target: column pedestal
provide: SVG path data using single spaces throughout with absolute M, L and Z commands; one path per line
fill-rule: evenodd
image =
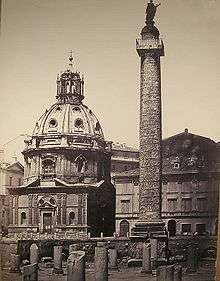
M 162 237 L 166 237 L 165 228 L 165 223 L 161 221 L 154 222 L 152 221 L 141 221 L 137 222 L 131 232 L 131 238 L 133 238 L 138 237 L 143 239 L 156 238 L 162 236 Z

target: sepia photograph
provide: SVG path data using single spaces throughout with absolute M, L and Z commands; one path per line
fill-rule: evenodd
M 0 125 L 0 281 L 197 281 L 220 281 L 220 202 L 219 198 L 220 182 L 220 51 L 220 1 L 214 0 L 0 0 L 0 96 L 1 100 Z

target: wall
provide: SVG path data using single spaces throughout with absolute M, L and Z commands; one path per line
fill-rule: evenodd
M 172 181 L 170 178 L 168 182 L 163 181 L 162 190 L 162 218 L 166 225 L 171 218 L 177 222 L 176 234 L 182 234 L 181 224 L 191 224 L 191 235 L 196 231 L 196 224 L 206 224 L 206 229 L 209 234 L 216 235 L 215 227 L 217 215 L 218 190 L 219 182 L 218 180 L 204 179 L 200 181 L 196 181 L 192 180 L 192 175 L 185 174 L 185 179 L 182 174 L 172 175 Z M 120 233 L 120 222 L 125 219 L 130 223 L 130 229 L 133 227 L 139 216 L 139 192 L 138 177 L 129 176 L 129 172 L 128 175 L 123 177 L 117 176 L 114 177 L 114 183 L 116 190 L 116 232 Z M 192 207 L 190 211 L 182 209 L 182 204 L 183 198 L 190 198 L 192 201 Z M 130 206 L 129 212 L 124 212 L 121 208 L 121 200 L 130 200 L 132 208 Z M 207 204 L 204 204 L 204 209 L 199 209 L 198 206 L 197 198 L 207 198 Z M 168 199 L 177 199 L 177 205 L 173 210 L 169 210 L 168 205 Z M 167 174 L 162 178 L 168 178 Z
M 0 248 L 5 254 L 0 256 L 4 268 L 9 265 L 10 256 L 10 252 L 19 253 L 22 259 L 29 259 L 30 249 L 31 244 L 35 243 L 39 246 L 40 258 L 44 256 L 53 256 L 53 247 L 57 245 L 63 245 L 63 252 L 67 258 L 68 257 L 69 251 L 69 245 L 74 244 L 78 244 L 78 250 L 86 250 L 86 257 L 87 261 L 93 261 L 94 257 L 94 250 L 97 242 L 106 242 L 106 246 L 109 248 L 115 247 L 118 251 L 118 257 L 121 262 L 124 257 L 127 261 L 128 258 L 141 258 L 142 254 L 142 242 L 133 241 L 128 238 L 120 238 L 108 237 L 104 238 L 76 239 L 48 240 L 25 240 L 15 241 L 6 239 L 0 241 Z M 216 249 L 217 240 L 209 237 L 190 238 L 186 238 L 173 238 L 169 240 L 169 246 L 171 250 L 173 256 L 178 255 L 186 255 L 186 248 L 193 244 L 197 245 L 199 248 L 199 254 L 204 257 L 207 256 L 207 249 L 211 248 Z

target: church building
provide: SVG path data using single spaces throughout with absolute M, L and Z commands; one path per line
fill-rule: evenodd
M 114 233 L 115 199 L 115 191 L 110 179 L 111 159 L 111 141 L 106 143 L 100 123 L 92 111 L 83 103 L 84 95 L 84 81 L 79 72 L 75 71 L 73 65 L 73 59 L 72 54 L 69 59 L 70 63 L 66 71 L 57 77 L 57 87 L 56 102 L 40 118 L 36 123 L 32 136 L 25 141 L 26 146 L 23 152 L 25 163 L 24 181 L 22 186 L 9 187 L 10 198 L 9 203 L 11 212 L 10 216 L 9 233 L 30 232 L 35 233 L 64 233 L 68 231 L 74 235 L 91 233 L 92 236 L 99 236 L 101 232 L 106 236 Z

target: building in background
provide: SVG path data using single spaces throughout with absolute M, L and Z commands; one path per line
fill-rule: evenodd
M 217 230 L 217 217 L 218 195 L 218 190 L 220 182 L 220 164 L 218 159 L 219 153 L 219 145 L 210 139 L 190 133 L 186 128 L 185 132 L 179 134 L 163 140 L 162 191 L 162 218 L 169 232 L 170 236 L 180 235 L 207 234 L 215 235 Z M 116 173 L 113 177 L 113 181 L 116 189 L 116 231 L 122 235 L 131 230 L 139 218 L 139 169 Z
M 15 186 L 20 186 L 23 184 L 24 168 L 22 164 L 14 159 L 14 163 L 8 163 L 4 161 L 4 150 L 1 150 L 0 153 L 0 233 L 4 234 L 8 233 L 7 232 L 9 221 L 9 201 L 8 188 Z
M 73 68 L 71 55 L 68 69 L 57 78 L 57 92 L 56 96 L 57 102 L 50 107 L 41 117 L 36 124 L 32 137 L 26 140 L 26 147 L 23 152 L 25 163 L 24 184 L 9 187 L 10 198 L 9 205 L 11 211 L 10 218 L 9 233 L 16 233 L 29 232 L 36 233 L 56 233 L 64 234 L 68 232 L 74 237 L 85 235 L 90 232 L 92 236 L 100 236 L 101 231 L 106 236 L 113 235 L 115 218 L 115 190 L 111 182 L 110 174 L 111 166 L 111 143 L 105 141 L 101 125 L 92 111 L 82 102 L 84 98 L 84 79 Z
M 138 149 L 127 146 L 126 145 L 124 142 L 123 144 L 117 143 L 113 143 L 112 146 L 111 168 L 111 176 L 113 176 L 116 174 L 114 173 L 122 172 L 138 168 L 139 166 L 139 151 Z
M 8 193 L 8 188 L 12 187 L 21 186 L 23 183 L 24 172 L 24 168 L 22 164 L 19 162 L 17 161 L 11 164 L 2 162 L 0 162 L 0 195 L 7 195 Z
M 8 233 L 9 217 L 9 196 L 7 195 L 0 195 L 0 236 L 3 235 L 3 236 L 7 234 Z

